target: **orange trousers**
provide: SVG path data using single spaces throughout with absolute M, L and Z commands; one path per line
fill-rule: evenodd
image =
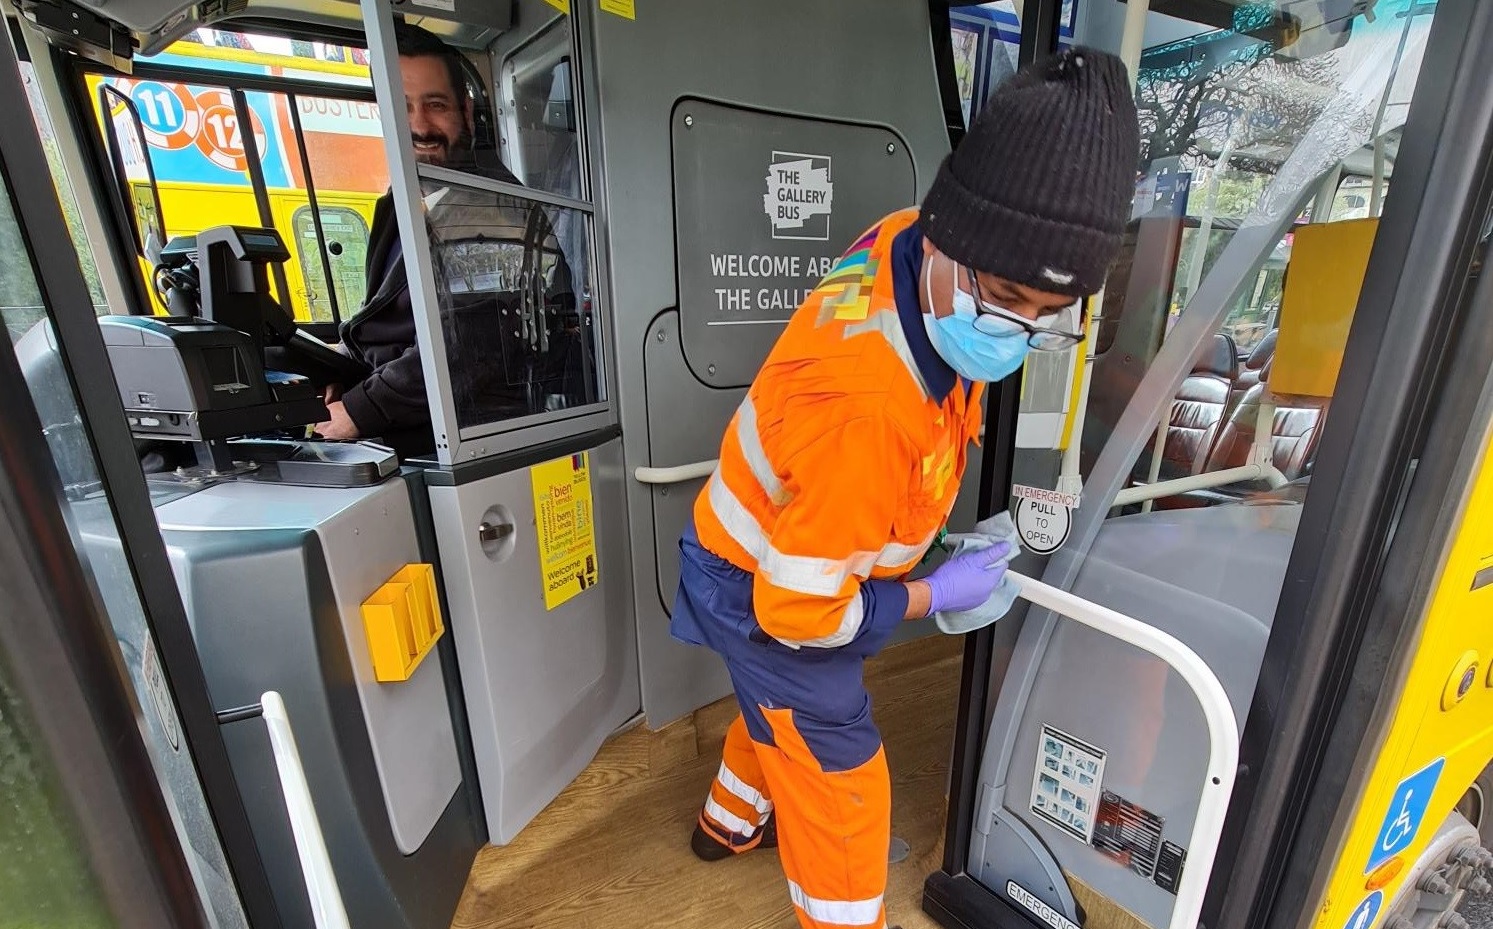
M 885 634 L 863 637 L 851 647 L 793 649 L 767 636 L 756 622 L 752 604 L 753 576 L 700 548 L 689 532 L 681 544 L 681 582 L 671 618 L 671 632 L 680 640 L 712 648 L 724 659 L 742 713 L 729 729 L 720 766 L 700 818 L 700 827 L 716 840 L 738 852 L 758 846 L 769 813 L 776 816 L 779 854 L 796 914 L 803 929 L 883 929 L 890 832 L 890 781 L 881 735 L 872 721 L 870 699 L 863 685 L 864 657 L 878 650 Z M 899 623 L 904 605 L 889 612 Z
M 754 741 L 742 716 L 728 730 L 722 762 L 701 815 L 701 824 L 715 839 L 742 852 L 755 847 L 761 840 L 760 828 L 771 811 L 776 811 L 780 859 L 788 882 L 789 893 L 800 923 L 806 929 L 841 929 L 848 926 L 881 929 L 886 925 L 884 902 L 890 839 L 890 784 L 884 751 L 879 745 L 870 759 L 852 770 L 826 772 L 796 727 L 792 709 L 761 709 L 776 742 L 775 746 Z

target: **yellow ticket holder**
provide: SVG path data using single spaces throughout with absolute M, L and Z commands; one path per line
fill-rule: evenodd
M 394 683 L 408 680 L 445 631 L 432 564 L 406 564 L 361 605 L 361 611 L 376 679 L 381 683 Z

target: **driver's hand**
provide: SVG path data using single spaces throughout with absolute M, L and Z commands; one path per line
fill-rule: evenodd
M 317 424 L 316 431 L 323 438 L 331 440 L 354 440 L 360 438 L 359 430 L 348 415 L 343 404 L 339 400 L 326 404 L 331 417 L 329 421 Z
M 342 385 L 333 383 L 325 386 L 323 394 L 323 403 L 329 406 L 340 401 L 343 391 Z

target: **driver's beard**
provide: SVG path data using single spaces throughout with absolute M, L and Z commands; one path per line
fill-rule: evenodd
M 464 128 L 457 137 L 446 146 L 445 157 L 443 161 L 437 162 L 422 162 L 459 170 L 470 171 L 475 162 L 473 136 L 471 132 Z

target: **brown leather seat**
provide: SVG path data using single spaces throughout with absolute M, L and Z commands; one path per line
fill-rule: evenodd
M 1330 398 L 1273 395 L 1276 407 L 1272 432 L 1272 456 L 1274 464 L 1289 481 L 1303 477 L 1315 455 L 1323 424 L 1330 407 Z M 1206 470 L 1214 471 L 1247 465 L 1254 437 L 1259 401 L 1267 389 L 1272 362 L 1267 362 L 1262 370 L 1260 383 L 1249 389 L 1222 429 L 1217 442 L 1206 463 Z
M 1172 405 L 1170 420 L 1160 477 L 1167 479 L 1199 473 L 1208 459 L 1224 421 L 1238 368 L 1235 344 L 1229 336 L 1219 333 L 1205 346 L 1191 374 L 1184 380 Z
M 1249 390 L 1261 382 L 1261 372 L 1273 357 L 1278 333 L 1278 329 L 1271 329 L 1255 347 L 1241 366 L 1230 400 L 1230 411 L 1236 408 Z

